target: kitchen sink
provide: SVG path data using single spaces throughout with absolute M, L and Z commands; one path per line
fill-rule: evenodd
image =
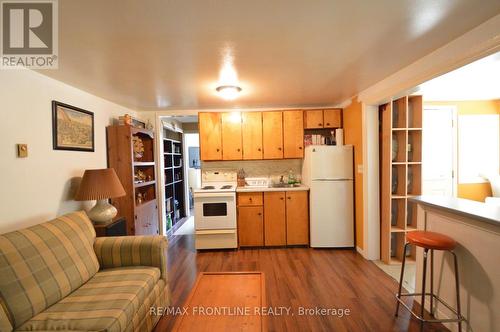
M 269 188 L 287 188 L 300 187 L 300 184 L 296 184 L 280 183 L 274 183 L 269 185 Z

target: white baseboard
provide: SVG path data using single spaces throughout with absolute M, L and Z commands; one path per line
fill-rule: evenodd
M 365 254 L 364 250 L 357 246 L 356 247 L 356 251 L 362 255 L 365 259 L 367 259 Z

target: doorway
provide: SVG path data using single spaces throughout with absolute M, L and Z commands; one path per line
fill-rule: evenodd
M 457 111 L 455 106 L 425 106 L 423 113 L 422 162 L 422 195 L 457 197 L 457 182 L 456 178 L 457 174 L 456 167 L 457 169 Z

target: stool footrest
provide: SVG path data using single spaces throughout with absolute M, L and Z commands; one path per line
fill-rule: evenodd
M 446 307 L 458 317 L 454 319 L 425 319 L 416 314 L 396 293 L 395 296 L 398 302 L 403 305 L 403 307 L 411 313 L 413 317 L 422 322 L 429 323 L 446 323 L 466 321 L 464 317 L 460 315 L 460 318 L 458 318 L 459 314 L 456 310 L 435 294 L 429 293 L 425 293 L 425 296 L 431 296 Z M 418 296 L 422 296 L 422 293 L 401 293 L 401 297 L 405 296 L 409 297 Z M 433 315 L 432 311 L 430 315 Z M 423 305 L 425 304 L 420 304 Z

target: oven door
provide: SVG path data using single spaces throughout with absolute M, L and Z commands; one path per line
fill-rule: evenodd
M 196 230 L 209 229 L 236 229 L 236 194 L 233 192 L 228 192 L 226 193 L 207 193 L 195 195 L 195 226 Z

